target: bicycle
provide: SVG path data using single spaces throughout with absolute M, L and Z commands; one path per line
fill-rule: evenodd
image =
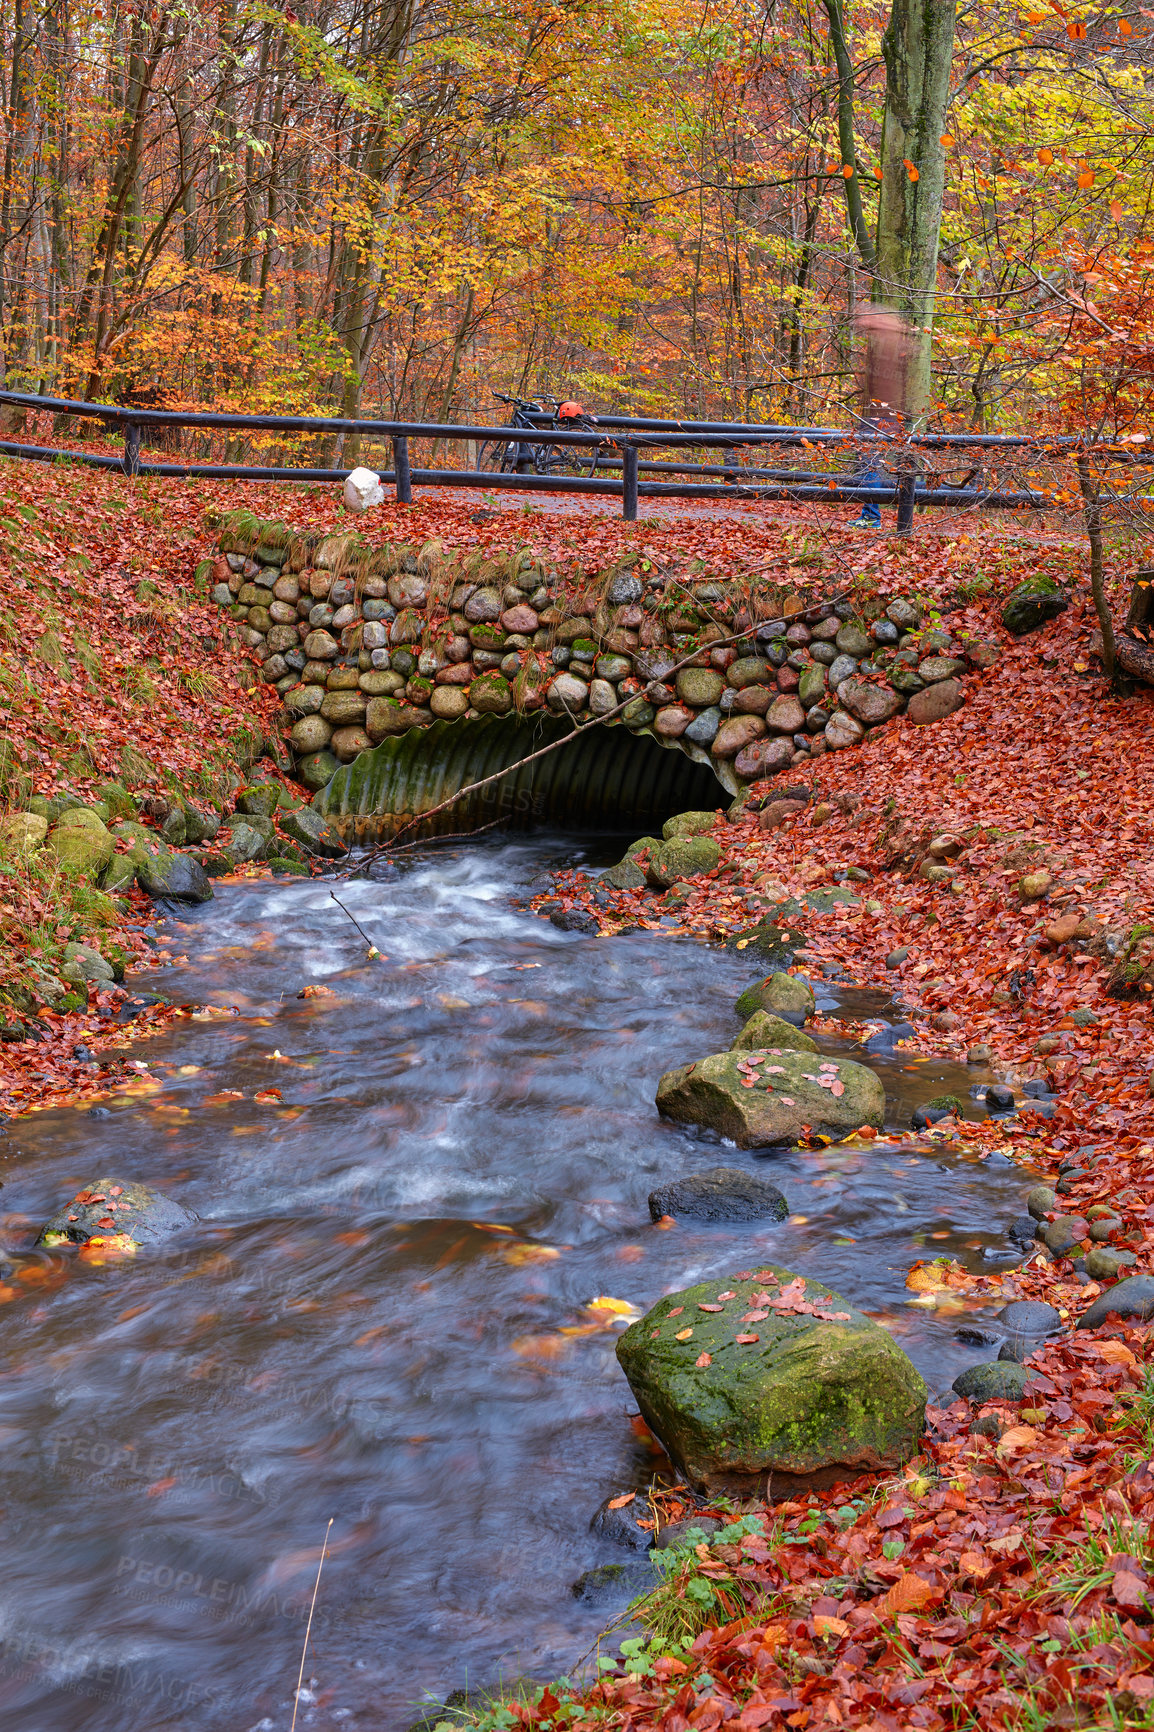
M 601 444 L 590 448 L 553 445 L 541 439 L 551 429 L 595 429 L 595 419 L 586 415 L 579 403 L 543 396 L 538 400 L 523 400 L 494 390 L 496 400 L 513 407 L 510 425 L 533 435 L 533 440 L 498 439 L 484 442 L 478 448 L 477 469 L 483 473 L 532 474 L 545 475 L 562 472 L 591 477 L 596 473 L 602 453 Z M 542 425 L 542 416 L 551 417 Z

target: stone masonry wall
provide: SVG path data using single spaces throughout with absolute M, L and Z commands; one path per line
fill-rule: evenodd
M 527 548 L 506 556 L 377 544 L 350 533 L 304 534 L 237 513 L 220 522 L 212 597 L 230 614 L 269 682 L 283 697 L 282 721 L 300 779 L 313 790 L 324 787 L 338 768 L 385 739 L 442 720 L 543 711 L 584 723 L 627 703 L 613 724 L 644 732 L 710 766 L 731 795 L 823 753 L 858 745 L 870 731 L 903 710 L 918 724 L 948 716 L 965 701 L 965 676 L 993 660 L 995 647 L 927 628 L 917 600 L 893 599 L 886 607 L 815 601 L 782 585 L 735 586 L 708 576 L 671 580 L 637 555 L 577 586 L 545 568 Z

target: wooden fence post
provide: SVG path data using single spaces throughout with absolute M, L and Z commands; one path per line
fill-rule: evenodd
M 638 517 L 638 451 L 636 446 L 628 444 L 623 447 L 623 519 L 628 522 L 636 522 Z
M 395 485 L 397 503 L 412 504 L 412 491 L 408 441 L 407 436 L 399 435 L 393 437 Z
M 124 448 L 122 467 L 126 476 L 134 477 L 139 473 L 140 459 L 141 425 L 130 421 L 125 427 Z

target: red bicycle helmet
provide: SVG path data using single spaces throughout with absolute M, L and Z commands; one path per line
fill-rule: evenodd
M 560 419 L 575 419 L 583 417 L 584 413 L 583 405 L 579 402 L 571 400 L 560 404 L 558 408 L 558 415 Z

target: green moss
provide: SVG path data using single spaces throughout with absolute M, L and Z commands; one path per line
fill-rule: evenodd
M 912 1454 L 924 1422 L 925 1386 L 910 1362 L 888 1333 L 821 1283 L 804 1280 L 804 1301 L 825 1317 L 775 1310 L 754 1298 L 761 1290 L 777 1291 L 799 1277 L 772 1265 L 753 1279 L 719 1279 L 664 1297 L 622 1336 L 617 1354 L 645 1418 L 695 1484 L 714 1484 L 770 1472 L 807 1475 L 833 1464 L 864 1469 L 895 1465 Z M 737 1343 L 740 1333 L 756 1334 L 755 1342 Z M 720 1311 L 702 1311 L 701 1306 L 721 1303 Z M 719 1302 L 719 1290 L 734 1296 Z

